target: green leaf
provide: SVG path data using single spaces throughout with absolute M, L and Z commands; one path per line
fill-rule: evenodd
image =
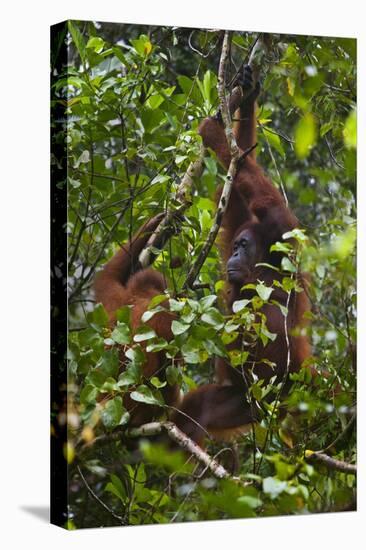
M 181 382 L 181 374 L 180 370 L 172 365 L 169 365 L 166 369 L 165 374 L 168 384 L 171 386 Z
M 224 319 L 221 313 L 217 310 L 213 308 L 209 308 L 201 317 L 201 320 L 206 323 L 214 327 L 215 329 L 220 330 L 224 325 Z
M 83 64 L 85 64 L 86 54 L 85 43 L 82 35 L 76 23 L 72 22 L 73 21 L 68 21 L 68 27 L 74 43 L 77 50 L 79 54 Z
M 177 79 L 180 86 L 186 95 L 188 95 L 191 91 L 194 86 L 194 81 L 188 77 L 184 75 L 179 75 Z
M 306 158 L 309 154 L 317 139 L 317 131 L 315 117 L 310 113 L 306 113 L 301 119 L 296 126 L 295 131 L 295 151 L 298 158 L 302 159 Z
M 151 133 L 158 128 L 163 121 L 164 117 L 164 112 L 159 109 L 152 110 L 150 109 L 143 109 L 141 112 L 141 120 L 146 132 Z
M 146 350 L 148 353 L 153 352 L 155 353 L 164 350 L 162 349 L 167 349 L 169 346 L 168 342 L 163 338 L 158 338 L 153 342 L 151 343 L 146 346 Z
M 287 253 L 291 251 L 292 249 L 291 245 L 287 243 L 279 242 L 277 242 L 270 247 L 270 252 L 282 252 Z
M 107 376 L 116 378 L 119 368 L 119 355 L 117 349 L 112 349 L 104 351 L 104 352 L 96 364 L 96 368 L 98 368 Z
M 163 103 L 164 99 L 164 97 L 163 96 L 159 94 L 154 94 L 156 95 L 151 96 L 146 103 L 147 103 L 148 106 L 153 110 L 157 108 Z
M 104 383 L 107 377 L 106 374 L 102 372 L 98 369 L 94 368 L 90 372 L 87 377 L 87 381 L 91 384 L 97 388 L 101 388 L 101 387 Z
M 81 404 L 86 405 L 93 403 L 95 403 L 97 395 L 98 395 L 98 391 L 96 387 L 90 384 L 87 384 L 82 390 L 80 394 L 80 400 Z
M 262 501 L 260 498 L 248 495 L 245 495 L 238 498 L 238 502 L 243 503 L 247 505 L 251 508 L 254 509 L 262 505 Z
M 268 287 L 262 283 L 261 283 L 256 286 L 257 293 L 263 301 L 268 301 L 273 291 L 274 290 L 270 287 Z
M 118 344 L 122 345 L 126 345 L 130 343 L 130 330 L 129 326 L 123 323 L 118 323 L 111 335 L 112 340 Z
M 284 240 L 293 238 L 297 240 L 299 242 L 305 242 L 307 241 L 307 237 L 305 231 L 302 229 L 296 228 L 291 231 L 284 233 L 282 237 Z
M 256 444 L 261 450 L 263 448 L 266 442 L 267 438 L 268 430 L 260 424 L 256 424 L 254 428 L 254 429 Z
M 183 97 L 186 102 L 188 98 L 196 104 L 201 105 L 202 101 L 202 98 L 197 86 L 197 80 L 193 80 L 188 77 L 184 75 L 179 75 L 177 79 L 180 86 L 184 92 L 186 98 Z M 175 97 L 177 96 L 172 96 Z
M 112 50 L 114 54 L 119 60 L 123 65 L 128 66 L 128 62 L 127 62 L 126 58 L 121 49 L 121 47 L 116 45 L 116 46 L 113 47 Z
M 111 377 L 108 377 L 105 381 L 103 385 L 100 389 L 101 392 L 106 393 L 111 393 L 119 390 L 119 387 L 115 379 Z
M 191 364 L 195 364 L 200 363 L 200 356 L 199 351 L 196 344 L 189 340 L 189 341 L 182 346 L 181 351 L 185 362 Z
M 250 387 L 250 391 L 254 398 L 258 401 L 259 401 L 262 399 L 262 395 L 263 391 L 260 385 L 258 384 L 254 384 Z
M 179 475 L 188 474 L 192 473 L 194 466 L 192 462 L 187 461 L 185 454 L 181 451 L 175 451 L 169 450 L 161 444 L 154 443 L 154 444 L 147 440 L 141 441 L 140 449 L 146 461 L 150 464 L 152 464 L 159 468 L 163 468 L 169 472 L 175 474 L 179 471 Z
M 204 163 L 206 166 L 208 171 L 211 175 L 216 176 L 217 174 L 217 162 L 211 157 L 205 157 L 204 159 Z M 209 200 L 210 199 L 200 198 L 196 205 L 199 207 L 203 207 L 202 203 L 204 199 L 205 201 Z M 213 203 L 214 202 L 210 201 L 210 210 L 213 211 L 212 205 Z
M 320 130 L 320 137 L 322 137 L 327 133 L 333 128 L 333 123 L 331 122 L 327 122 L 323 124 L 322 123 Z
M 109 318 L 107 313 L 102 304 L 97 304 L 93 311 L 89 312 L 86 317 L 88 322 L 94 329 L 98 331 L 103 328 L 108 326 Z
M 173 320 L 172 323 L 172 331 L 175 336 L 177 336 L 184 333 L 185 332 L 190 328 L 190 325 L 186 324 L 184 324 L 176 320 Z
M 125 488 L 122 482 L 119 477 L 114 474 L 110 474 L 111 482 L 110 482 L 106 485 L 105 490 L 113 494 L 123 502 L 121 503 L 125 503 L 127 499 L 127 496 Z
M 140 385 L 135 391 L 131 392 L 130 397 L 135 401 L 151 405 L 164 406 L 164 401 L 158 392 L 153 392 L 151 389 L 144 385 Z
M 356 110 L 353 110 L 348 116 L 345 123 L 343 134 L 345 144 L 348 149 L 356 149 L 357 145 L 357 119 Z
M 206 350 L 210 356 L 216 355 L 220 357 L 227 357 L 227 353 L 225 347 L 220 340 L 216 341 L 210 340 L 212 339 L 205 338 L 203 341 L 203 345 Z
M 203 87 L 204 95 L 203 93 L 204 99 L 206 99 L 210 105 L 211 103 L 211 92 L 212 82 L 211 78 L 212 74 L 211 71 L 207 70 L 204 76 L 203 83 Z
M 122 419 L 122 416 L 125 411 L 122 402 L 122 397 L 118 396 L 114 398 L 107 401 L 104 408 L 101 413 L 101 418 L 104 425 L 107 429 L 111 429 L 119 425 Z
M 268 477 L 263 479 L 263 489 L 264 493 L 269 495 L 271 499 L 275 499 L 287 488 L 287 484 L 285 481 L 281 481 L 275 478 L 271 477 Z
M 99 37 L 91 37 L 88 41 L 85 48 L 92 49 L 97 53 L 100 53 L 103 49 L 105 43 L 103 39 Z
M 331 244 L 331 253 L 340 259 L 343 260 L 353 253 L 355 248 L 356 242 L 356 229 L 353 225 L 344 232 L 340 233 L 336 236 Z
M 151 300 L 149 304 L 149 311 L 150 309 L 152 310 L 162 303 L 163 302 L 167 301 L 167 295 L 163 294 L 157 294 L 159 295 L 155 295 Z
M 185 300 L 181 300 L 169 299 L 169 303 L 170 311 L 175 312 L 181 312 L 184 308 L 186 304 L 186 302 Z
M 353 38 L 338 38 L 337 41 L 346 52 L 352 58 L 353 62 L 356 62 L 357 47 L 357 40 Z
M 168 384 L 167 383 L 166 381 L 160 381 L 160 379 L 158 377 L 154 376 L 150 379 L 150 383 L 156 388 L 159 389 L 164 387 Z
M 140 35 L 139 39 L 134 39 L 130 41 L 137 53 L 142 57 L 146 57 L 151 53 L 152 49 L 152 45 L 147 35 Z
M 285 152 L 280 138 L 279 135 L 265 128 L 263 128 L 263 132 L 270 145 L 273 146 L 282 157 L 285 157 Z
M 250 302 L 250 300 L 244 299 L 242 300 L 238 300 L 234 302 L 232 307 L 233 313 L 237 313 L 243 310 Z
M 134 342 L 140 342 L 152 339 L 152 338 L 156 337 L 156 333 L 155 332 L 151 327 L 147 326 L 143 326 L 138 328 L 133 338 Z
M 161 311 L 165 311 L 163 307 L 159 306 L 158 306 L 153 309 L 150 309 L 144 312 L 141 318 L 141 321 L 144 323 L 148 322 L 155 314 L 161 312 Z
M 118 309 L 116 313 L 116 318 L 118 322 L 124 323 L 128 325 L 130 324 L 131 312 L 131 306 L 126 305 L 121 308 Z
M 283 257 L 281 261 L 281 267 L 283 271 L 287 271 L 289 272 L 296 273 L 296 267 L 287 257 Z
M 244 365 L 249 355 L 249 352 L 245 351 L 235 350 L 233 350 L 229 352 L 230 360 L 232 366 L 235 367 Z
M 175 157 L 175 163 L 179 166 L 188 158 L 187 155 L 181 155 L 177 154 Z
M 126 357 L 134 364 L 139 366 L 143 364 L 145 361 L 145 355 L 143 351 L 139 345 L 136 346 L 128 349 L 125 353 Z
M 199 301 L 200 307 L 201 312 L 203 312 L 211 307 L 217 300 L 217 296 L 215 295 L 209 295 L 204 297 Z
M 142 375 L 142 370 L 139 365 L 132 364 L 123 372 L 120 375 L 117 383 L 119 387 L 134 385 L 140 383 Z

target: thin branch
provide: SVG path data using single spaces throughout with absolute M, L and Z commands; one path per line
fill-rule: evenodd
M 150 237 L 146 245 L 139 255 L 139 263 L 141 268 L 145 268 L 152 264 L 155 258 L 155 249 L 161 250 L 168 239 L 174 234 L 176 222 L 179 221 L 181 222 L 184 211 L 191 205 L 191 188 L 195 179 L 201 175 L 203 168 L 203 163 L 204 149 L 202 146 L 199 156 L 196 160 L 191 162 L 178 187 L 175 199 L 181 204 L 176 208 L 169 208 L 165 216 L 156 229 Z
M 236 71 L 233 77 L 229 83 L 230 88 L 237 79 L 244 66 L 244 65 L 248 65 L 252 66 L 253 64 L 254 58 L 259 47 L 260 39 L 260 34 L 258 34 L 254 40 L 245 58 Z
M 204 53 L 193 46 L 192 41 L 193 36 L 196 31 L 194 28 L 190 34 L 188 40 L 188 44 L 191 50 L 199 55 L 203 58 L 207 58 L 217 46 L 217 42 L 212 46 L 208 52 L 204 54 Z M 207 37 L 207 32 L 206 34 L 206 39 Z
M 79 466 L 77 466 L 78 471 L 85 486 L 88 491 L 93 498 L 109 513 L 123 525 L 127 525 L 127 524 L 123 517 L 122 517 L 118 515 L 101 500 L 92 489 L 86 480 Z
M 269 127 L 270 126 L 265 126 L 265 130 L 270 133 L 274 135 L 276 135 L 280 137 L 290 144 L 294 144 L 295 142 L 295 140 L 293 140 L 283 133 L 279 131 Z
M 326 135 L 324 135 L 324 138 L 329 152 L 332 160 L 340 169 L 344 170 L 344 165 L 343 165 L 337 160 L 330 144 L 328 139 Z
M 239 478 L 230 475 L 230 473 L 220 464 L 184 433 L 172 422 L 167 421 L 165 422 L 153 422 L 145 424 L 137 428 L 130 429 L 126 434 L 131 437 L 135 437 L 150 436 L 160 434 L 164 430 L 167 432 L 168 436 L 182 448 L 193 456 L 209 470 L 217 479 L 230 479 L 242 482 Z
M 269 443 L 272 436 L 272 426 L 275 414 L 278 409 L 279 402 L 283 391 L 287 382 L 289 374 L 291 359 L 291 352 L 288 329 L 288 316 L 290 299 L 292 294 L 291 289 L 288 293 L 286 301 L 286 315 L 284 315 L 284 329 L 287 352 L 286 369 L 280 386 L 275 399 L 270 416 L 268 428 L 266 434 L 265 441 L 263 447 L 263 452 L 260 459 L 258 467 L 258 474 L 259 472 L 264 458 L 267 445 Z
M 141 268 L 145 268 L 153 263 L 156 254 L 153 249 L 160 250 L 174 233 L 177 220 L 181 222 L 184 211 L 192 204 L 191 197 L 191 190 L 194 179 L 200 176 L 203 170 L 203 161 L 205 149 L 201 147 L 199 155 L 197 159 L 191 162 L 178 187 L 175 199 L 179 204 L 178 208 L 168 208 L 165 217 L 148 240 L 147 244 L 141 252 L 139 258 L 139 263 Z M 186 115 L 190 97 L 196 84 L 196 78 L 198 75 L 202 62 L 202 58 L 198 65 L 197 70 L 190 89 L 187 96 L 187 99 L 181 121 L 182 125 Z
M 220 108 L 226 136 L 231 155 L 231 159 L 220 199 L 216 213 L 214 222 L 210 230 L 205 243 L 202 248 L 199 255 L 190 270 L 182 288 L 191 288 L 195 281 L 212 246 L 215 240 L 222 222 L 223 217 L 226 211 L 229 200 L 234 179 L 236 175 L 240 152 L 233 133 L 230 114 L 225 92 L 225 71 L 226 63 L 230 46 L 230 35 L 229 31 L 225 31 L 223 42 L 218 74 L 218 93 L 220 104 Z M 243 153 L 245 155 L 250 153 Z
M 192 288 L 193 290 L 210 289 L 211 287 L 210 283 L 196 283 L 198 284 L 194 284 Z
M 90 149 L 91 171 L 88 193 L 86 203 L 86 207 L 84 217 L 81 223 L 80 229 L 78 235 L 74 248 L 72 255 L 68 262 L 69 269 L 73 264 L 76 258 L 81 240 L 87 225 L 87 221 L 89 213 L 91 197 L 92 195 L 94 183 L 94 153 L 93 144 L 91 144 Z
M 85 285 L 90 279 L 94 273 L 97 266 L 100 260 L 103 256 L 105 254 L 105 250 L 116 229 L 121 222 L 128 208 L 128 203 L 122 210 L 117 218 L 111 227 L 103 241 L 96 259 L 90 268 L 86 276 L 81 279 L 79 283 L 76 287 L 71 293 L 69 297 L 69 301 L 72 301 L 74 297 L 78 295 L 82 290 Z
M 351 429 L 353 429 L 356 424 L 356 413 L 354 413 L 351 417 L 349 421 L 344 429 L 336 438 L 333 442 L 328 445 L 323 449 L 323 452 L 327 451 L 334 446 L 340 441 L 349 433 Z
M 268 149 L 269 154 L 274 165 L 276 171 L 280 186 L 285 202 L 287 208 L 289 204 L 283 180 L 280 172 L 278 168 L 277 163 L 275 158 L 269 141 L 265 132 L 264 132 L 264 128 L 259 122 L 259 125 L 263 131 L 263 133 Z M 266 131 L 268 129 L 266 128 L 265 128 Z
M 349 463 L 332 458 L 325 454 L 320 452 L 315 452 L 308 449 L 305 453 L 305 459 L 310 462 L 315 462 L 320 463 L 325 465 L 328 469 L 335 470 L 350 474 L 357 475 L 357 465 Z
M 208 454 L 204 450 L 182 431 L 171 421 L 155 421 L 136 427 L 125 430 L 117 429 L 110 433 L 106 433 L 83 445 L 81 449 L 85 450 L 96 444 L 106 444 L 112 441 L 123 441 L 127 438 L 131 438 L 146 437 L 158 435 L 165 431 L 171 440 L 178 444 L 178 446 L 195 458 L 199 462 L 205 466 L 205 470 L 209 470 L 217 479 L 229 479 L 246 487 L 247 483 L 237 476 L 232 476 L 216 459 Z

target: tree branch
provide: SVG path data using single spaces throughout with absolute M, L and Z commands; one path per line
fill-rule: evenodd
M 225 69 L 230 47 L 230 33 L 226 31 L 224 36 L 218 74 L 218 92 L 221 112 L 227 139 L 231 154 L 231 160 L 216 213 L 214 222 L 204 245 L 198 257 L 189 272 L 183 287 L 184 289 L 193 288 L 194 282 L 217 236 L 230 196 L 232 185 L 237 171 L 238 161 L 246 157 L 255 146 L 249 149 L 239 158 L 240 153 L 232 130 L 231 117 L 225 91 Z M 176 194 L 176 199 L 181 205 L 174 209 L 169 208 L 164 218 L 147 242 L 139 257 L 140 268 L 144 269 L 152 264 L 155 258 L 157 250 L 161 250 L 169 239 L 174 234 L 177 221 L 181 223 L 183 213 L 191 204 L 190 190 L 192 186 L 194 178 L 202 175 L 204 148 L 202 148 L 199 156 L 196 161 L 191 162 L 185 174 L 182 179 Z M 261 45 L 261 41 L 258 36 L 250 54 L 249 63 L 254 65 L 254 60 Z M 242 87 L 235 87 L 231 94 L 237 95 L 239 103 L 242 98 Z
M 149 436 L 158 434 L 165 430 L 170 438 L 185 450 L 195 457 L 200 462 L 205 465 L 207 469 L 211 471 L 213 475 L 219 479 L 232 479 L 236 481 L 240 481 L 238 477 L 231 476 L 229 472 L 220 464 L 184 433 L 172 422 L 168 421 L 164 422 L 153 422 L 145 424 L 137 428 L 132 428 L 125 433 L 130 437 L 134 437 Z
M 196 160 L 191 162 L 180 183 L 175 197 L 179 204 L 178 208 L 169 208 L 164 218 L 150 237 L 146 245 L 139 255 L 139 260 L 140 268 L 143 269 L 152 264 L 156 255 L 155 250 L 161 250 L 169 239 L 175 232 L 175 225 L 177 221 L 181 222 L 183 213 L 191 204 L 191 188 L 193 184 L 194 178 L 199 177 L 203 169 L 203 163 L 204 149 L 202 146 L 199 156 Z
M 111 508 L 104 503 L 92 489 L 86 480 L 79 466 L 77 466 L 77 469 L 85 486 L 87 490 L 96 501 L 110 514 L 122 524 L 120 525 L 127 525 L 127 524 L 124 518 L 115 513 Z
M 316 462 L 324 464 L 328 469 L 335 470 L 350 474 L 357 475 L 357 466 L 349 463 L 332 458 L 325 454 L 320 452 L 315 452 L 308 449 L 305 453 L 305 459 L 310 462 Z
M 247 484 L 238 477 L 232 475 L 219 463 L 176 426 L 172 421 L 156 421 L 141 425 L 141 426 L 124 430 L 117 429 L 113 432 L 101 435 L 90 442 L 86 443 L 82 446 L 81 450 L 85 450 L 96 444 L 105 444 L 112 441 L 118 441 L 125 438 L 135 438 L 147 436 L 152 436 L 160 434 L 166 431 L 167 435 L 180 447 L 190 454 L 198 461 L 204 465 L 217 479 L 230 479 L 245 486 Z
M 229 31 L 225 31 L 223 42 L 218 74 L 218 93 L 220 105 L 220 110 L 224 126 L 226 138 L 228 143 L 231 155 L 231 159 L 220 199 L 216 213 L 214 222 L 210 230 L 205 243 L 200 253 L 195 262 L 192 266 L 184 283 L 183 288 L 190 288 L 192 287 L 215 240 L 222 222 L 229 200 L 234 179 L 236 175 L 240 151 L 238 147 L 233 133 L 229 109 L 225 91 L 225 70 L 230 44 L 230 35 Z

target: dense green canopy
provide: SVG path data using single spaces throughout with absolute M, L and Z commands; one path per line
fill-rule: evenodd
M 324 450 L 330 456 L 347 463 L 355 463 L 356 362 L 355 358 L 356 124 L 356 40 L 271 34 L 262 36 L 257 154 L 260 163 L 285 196 L 300 222 L 298 262 L 309 275 L 311 304 L 309 333 L 313 348 L 311 363 L 321 373 L 311 385 L 305 371 L 293 377 L 295 382 L 287 401 L 292 414 L 281 420 L 277 408 L 262 401 L 270 389 L 258 381 L 251 386 L 251 396 L 263 406 L 263 418 L 253 432 L 237 442 L 238 473 L 246 483 L 219 480 L 180 453 L 169 453 L 151 438 L 139 443 L 108 438 L 119 426 L 128 427 L 128 416 L 123 405 L 123 394 L 133 387 L 135 400 L 153 404 L 162 403 L 160 378 L 145 381 L 141 375 L 142 346 L 147 340 L 151 351 L 166 350 L 169 383 L 179 382 L 184 392 L 214 378 L 213 356 L 227 354 L 226 346 L 238 326 L 244 326 L 265 343 L 271 336 L 264 323 L 255 323 L 249 307 L 257 308 L 270 299 L 270 290 L 258 281 L 256 304 L 237 304 L 234 315 L 227 315 L 222 307 L 223 275 L 216 246 L 212 247 L 196 281 L 205 287 L 181 293 L 184 282 L 207 237 L 216 209 L 215 190 L 225 174 L 211 151 L 205 155 L 203 175 L 195 181 L 184 218 L 162 251 L 157 249 L 154 266 L 169 278 L 170 307 L 177 313 L 171 342 L 162 341 L 144 325 L 132 339 L 129 327 L 128 308 L 121 310 L 117 326 L 110 331 L 103 307 L 95 304 L 91 288 L 94 275 L 122 244 L 153 214 L 176 207 L 175 192 L 190 163 L 199 156 L 200 142 L 196 127 L 205 116 L 215 113 L 218 107 L 217 74 L 222 42 L 221 32 L 164 27 L 69 22 L 67 33 L 60 36 L 59 45 L 68 44 L 68 65 L 63 74 L 53 74 L 52 105 L 65 107 L 67 116 L 68 210 L 67 230 L 69 258 L 69 442 L 65 451 L 70 473 L 70 528 L 103 525 L 155 523 L 346 510 L 355 508 L 355 476 L 311 461 L 306 450 Z M 226 76 L 227 86 L 248 57 L 257 35 L 247 32 L 233 32 Z M 231 454 L 222 444 L 210 443 L 207 450 L 230 468 Z M 118 344 L 129 345 L 127 371 L 119 374 L 118 351 Z M 97 436 L 107 434 L 107 443 L 84 446 Z M 239 365 L 246 359 L 239 352 L 231 354 L 232 365 Z M 170 259 L 179 256 L 182 264 L 173 269 Z M 156 299 L 144 321 L 160 307 Z M 287 266 L 289 284 L 294 265 L 289 258 Z M 91 490 L 107 505 L 105 509 L 94 499 Z M 61 141 L 65 128 L 59 124 Z M 178 351 L 185 361 L 177 363 Z

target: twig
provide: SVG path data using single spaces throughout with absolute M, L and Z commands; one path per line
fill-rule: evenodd
M 193 46 L 192 41 L 193 36 L 196 31 L 196 29 L 194 29 L 190 34 L 188 40 L 188 44 L 192 51 L 196 53 L 202 57 L 203 58 L 207 58 L 217 46 L 217 42 L 215 42 L 214 46 L 212 46 L 210 50 L 205 54 Z
M 322 452 L 327 451 L 334 446 L 346 436 L 351 429 L 355 426 L 356 422 L 356 413 L 354 413 L 351 417 L 349 421 L 343 431 L 337 436 L 335 440 L 324 448 Z
M 84 218 L 83 218 L 75 245 L 74 244 L 74 249 L 70 259 L 69 259 L 68 263 L 69 269 L 71 265 L 72 266 L 76 258 L 81 240 L 87 225 L 87 221 L 90 207 L 90 203 L 93 190 L 94 180 L 94 156 L 93 143 L 90 147 L 91 171 L 91 175 L 89 184 L 88 195 L 86 202 L 86 206 Z
M 275 158 L 269 141 L 267 137 L 265 132 L 263 131 L 263 133 L 268 149 L 269 154 L 274 165 L 276 171 L 280 186 L 285 202 L 285 203 L 288 208 L 288 200 L 283 180 L 280 172 L 278 168 L 277 163 Z M 265 128 L 259 123 L 259 127 L 260 126 L 262 130 L 268 130 L 269 129 Z
M 344 165 L 343 165 L 339 162 L 338 161 L 335 156 L 330 144 L 326 135 L 324 135 L 324 138 L 329 152 L 332 160 L 339 168 L 343 170 L 344 169 Z
M 175 424 L 169 421 L 164 422 L 153 422 L 145 424 L 137 428 L 132 428 L 125 433 L 130 437 L 136 437 L 157 435 L 158 434 L 165 430 L 170 438 L 177 443 L 182 448 L 191 454 L 209 470 L 210 470 L 213 475 L 219 479 L 232 479 L 236 481 L 242 481 L 238 478 L 230 475 L 230 474 L 225 468 L 209 455 L 198 445 L 178 428 Z
M 246 57 L 235 72 L 234 76 L 229 83 L 229 87 L 231 87 L 238 77 L 244 65 L 248 65 L 252 66 L 253 64 L 254 58 L 259 48 L 260 40 L 260 34 L 258 34 L 251 45 Z
M 194 284 L 192 288 L 193 290 L 210 289 L 211 287 L 210 283 L 196 283 L 198 284 Z
M 357 475 L 357 466 L 346 462 L 335 459 L 323 453 L 319 452 L 315 452 L 310 450 L 305 450 L 305 459 L 310 462 L 318 462 L 324 464 L 328 469 L 335 470 L 350 474 Z
M 153 263 L 155 256 L 154 249 L 162 249 L 164 245 L 174 232 L 174 225 L 176 221 L 181 219 L 184 212 L 191 204 L 191 195 L 190 190 L 193 184 L 194 178 L 199 177 L 203 169 L 203 164 L 204 148 L 201 149 L 199 156 L 196 160 L 191 162 L 179 185 L 176 195 L 176 200 L 181 204 L 176 208 L 169 208 L 165 216 L 156 229 L 150 237 L 146 245 L 139 255 L 139 263 L 141 268 L 145 268 Z
M 77 466 L 78 471 L 85 486 L 92 497 L 109 513 L 123 525 L 127 525 L 127 524 L 123 517 L 118 515 L 101 500 L 91 488 L 85 478 L 79 466 Z
M 76 287 L 71 293 L 69 297 L 69 301 L 72 301 L 74 297 L 78 295 L 82 290 L 85 285 L 90 279 L 94 273 L 97 266 L 100 260 L 104 256 L 106 247 L 113 235 L 115 230 L 121 222 L 127 210 L 129 205 L 127 204 L 121 211 L 115 222 L 113 224 L 107 234 L 100 248 L 100 250 L 96 259 L 85 277 L 81 279 L 79 283 Z
M 225 92 L 225 68 L 229 50 L 230 42 L 230 35 L 229 31 L 225 31 L 223 42 L 218 74 L 218 93 L 220 104 L 220 110 L 231 155 L 231 159 L 220 199 L 216 213 L 214 222 L 210 230 L 205 243 L 199 255 L 190 270 L 182 288 L 191 288 L 215 240 L 228 204 L 234 179 L 236 174 L 240 151 L 236 143 L 232 128 L 230 114 Z
M 152 264 L 155 258 L 154 248 L 160 250 L 174 232 L 174 224 L 177 220 L 181 219 L 184 212 L 191 204 L 191 195 L 190 191 L 193 184 L 194 178 L 199 177 L 203 169 L 203 161 L 205 149 L 201 147 L 199 155 L 197 159 L 191 162 L 178 187 L 175 199 L 181 204 L 176 209 L 168 208 L 165 217 L 156 229 L 149 239 L 146 245 L 140 254 L 139 259 L 140 268 L 145 268 Z M 187 96 L 187 100 L 182 117 L 181 122 L 183 123 L 186 115 L 190 97 L 196 84 L 196 78 L 199 72 L 201 66 L 202 60 L 200 60 L 192 85 Z

